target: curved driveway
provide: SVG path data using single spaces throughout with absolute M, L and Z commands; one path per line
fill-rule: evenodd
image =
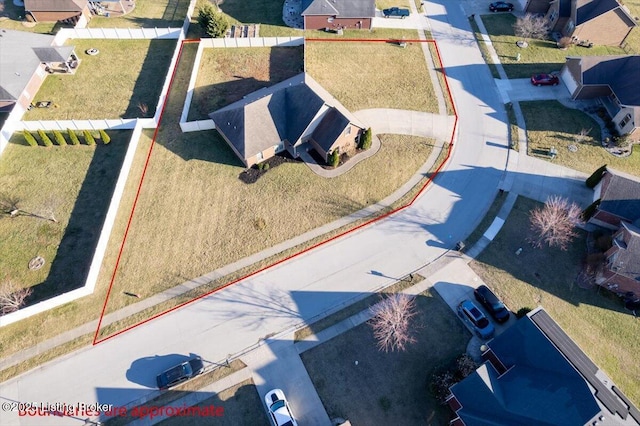
M 150 394 L 156 373 L 173 364 L 180 354 L 196 353 L 210 361 L 218 361 L 255 343 L 260 339 L 311 318 L 357 295 L 389 284 L 439 257 L 472 230 L 488 207 L 498 187 L 507 159 L 506 118 L 493 81 L 470 31 L 469 22 L 458 4 L 438 0 L 426 5 L 432 33 L 438 41 L 460 119 L 454 153 L 447 167 L 414 205 L 390 217 L 289 261 L 232 287 L 93 347 L 76 352 L 2 384 L 0 397 L 22 402 L 96 402 L 119 405 Z M 59 425 L 60 418 L 23 417 L 2 411 L 0 421 L 4 425 Z M 292 405 L 296 406 L 296 395 L 290 395 Z M 63 424 L 84 424 L 80 420 Z M 294 217 L 287 220 L 303 220 Z

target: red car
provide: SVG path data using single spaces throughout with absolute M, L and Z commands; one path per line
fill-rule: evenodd
M 551 85 L 555 86 L 559 84 L 559 79 L 557 75 L 551 74 L 535 74 L 537 75 L 532 75 L 531 79 L 531 83 L 536 86 Z

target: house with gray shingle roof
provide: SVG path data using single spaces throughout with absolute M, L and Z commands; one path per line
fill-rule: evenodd
M 91 14 L 88 0 L 24 0 L 25 12 L 27 19 L 37 22 L 62 22 L 82 27 L 86 26 L 86 24 L 91 18 Z
M 24 111 L 28 108 L 46 76 L 46 63 L 66 63 L 73 54 L 74 46 L 52 46 L 54 36 L 13 30 L 0 30 L 0 110 L 11 110 L 17 103 Z
M 375 15 L 375 0 L 302 0 L 302 15 L 304 19 L 304 29 L 322 29 L 326 28 L 337 29 L 343 29 L 347 28 L 356 29 L 370 29 L 372 24 L 372 19 Z
M 482 356 L 485 361 L 475 372 L 450 388 L 451 393 L 447 402 L 457 417 L 449 423 L 456 426 L 565 426 L 569 425 L 582 426 L 640 426 L 640 412 L 602 370 L 598 368 L 542 307 L 522 318 L 488 343 Z
M 640 55 L 613 55 L 611 56 L 598 56 L 568 57 L 560 75 L 573 99 L 599 99 L 614 123 L 618 132 L 623 135 L 628 134 L 631 140 L 640 140 L 640 91 L 636 89 L 640 77 Z
M 311 77 L 304 72 L 267 88 L 261 89 L 246 96 L 240 100 L 209 114 L 217 130 L 244 164 L 249 167 L 272 157 L 277 153 L 287 150 L 294 158 L 298 158 L 300 150 L 313 149 L 325 159 L 337 149 L 340 154 L 355 149 L 364 125 Z
M 599 204 L 595 212 L 589 220 L 589 223 L 609 229 L 614 230 L 618 230 L 622 222 L 632 223 L 640 219 L 640 178 L 607 167 L 600 181 L 594 188 L 594 192 L 593 201 Z

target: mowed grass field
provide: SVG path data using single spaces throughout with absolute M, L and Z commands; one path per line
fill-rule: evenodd
M 505 224 L 494 240 L 470 266 L 501 297 L 511 310 L 516 311 L 522 307 L 534 307 L 542 305 L 589 357 L 612 378 L 620 388 L 637 406 L 640 402 L 640 364 L 637 357 L 640 352 L 640 321 L 628 311 L 624 310 L 620 299 L 604 296 L 605 291 L 587 290 L 578 287 L 574 282 L 586 253 L 585 236 L 582 232 L 566 252 L 556 249 L 535 249 L 526 243 L 529 230 L 529 212 L 542 204 L 529 199 L 519 197 Z M 518 257 L 514 253 L 520 246 L 524 249 Z
M 529 40 L 528 48 L 520 48 L 515 44 L 522 38 L 515 36 L 513 26 L 516 22 L 516 16 L 506 13 L 489 15 L 482 15 L 482 19 L 508 78 L 526 78 L 535 73 L 560 71 L 567 57 L 572 56 L 621 55 L 627 54 L 622 48 L 610 46 L 595 46 L 591 48 L 572 46 L 565 50 L 559 49 L 553 40 Z M 518 53 L 520 56 L 518 61 Z
M 79 40 L 68 40 L 68 43 L 75 46 L 75 52 L 81 61 L 76 73 L 72 75 L 54 74 L 48 75 L 32 102 L 53 101 L 54 106 L 47 108 L 34 108 L 24 114 L 23 120 L 115 119 L 121 118 L 152 117 L 154 113 L 176 43 L 176 40 Z M 96 48 L 101 52 L 95 56 L 86 55 L 85 51 L 90 48 Z M 148 106 L 148 112 L 144 115 L 139 107 L 140 103 Z
M 135 8 L 130 13 L 120 16 L 113 16 L 108 17 L 94 16 L 89 23 L 89 27 L 96 28 L 154 28 L 181 27 L 186 16 L 190 0 L 135 0 Z
M 438 113 L 438 108 L 421 46 L 417 43 L 411 43 L 404 49 L 394 43 L 378 42 L 321 42 L 307 41 L 305 54 L 306 71 L 345 106 L 352 111 L 371 108 L 389 108 L 413 110 Z
M 188 118 L 190 120 L 207 119 L 209 113 L 241 99 L 246 95 L 259 89 L 267 87 L 303 72 L 304 66 L 304 55 L 303 46 L 297 47 L 275 47 L 224 49 L 204 49 L 201 60 Z
M 557 101 L 532 101 L 520 103 L 526 125 L 528 145 L 528 155 L 539 156 L 543 153 L 547 153 L 550 147 L 554 146 L 558 153 L 556 158 L 551 161 L 589 174 L 604 164 L 640 177 L 640 147 L 636 145 L 631 155 L 627 157 L 617 157 L 609 153 L 601 145 L 601 131 L 597 122 L 581 111 L 565 107 Z M 587 138 L 583 141 L 578 142 L 577 138 L 583 128 L 589 131 Z M 569 151 L 568 145 L 574 145 L 579 149 L 575 152 Z

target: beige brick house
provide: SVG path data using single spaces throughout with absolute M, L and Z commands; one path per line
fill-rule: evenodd
M 37 22 L 64 22 L 73 25 L 84 27 L 91 18 L 91 13 L 89 7 L 88 0 L 24 0 L 25 13 L 28 19 Z

